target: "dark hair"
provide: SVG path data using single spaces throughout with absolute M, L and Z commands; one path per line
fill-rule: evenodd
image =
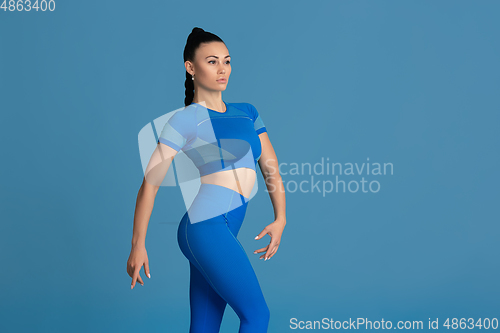
M 184 62 L 189 61 L 194 62 L 195 57 L 195 53 L 201 43 L 207 43 L 215 41 L 224 43 L 221 38 L 216 35 L 206 31 L 198 27 L 194 27 L 191 32 L 187 39 L 183 54 Z M 193 100 L 194 96 L 194 84 L 191 76 L 186 70 L 185 91 L 185 107 L 191 104 Z

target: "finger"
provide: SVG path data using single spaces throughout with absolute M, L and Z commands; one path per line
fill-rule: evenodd
M 268 259 L 270 259 L 275 252 L 276 248 L 277 247 L 273 247 L 273 249 L 269 251 L 268 250 L 267 256 L 268 254 Z
M 132 279 L 132 283 L 131 288 L 132 290 L 135 286 L 137 280 L 138 282 L 140 278 L 140 267 L 137 267 L 134 271 Z
M 271 253 L 269 257 L 270 258 L 277 252 L 279 245 L 277 245 Z
M 274 248 L 276 245 L 276 243 L 272 241 L 271 242 L 269 245 L 269 246 L 268 250 L 269 249 L 266 253 L 265 258 L 265 260 L 268 260 L 269 258 L 269 256 L 274 249 Z
M 269 247 L 269 245 L 264 248 L 260 250 L 264 250 L 260 252 L 267 252 L 267 251 Z M 265 257 L 265 253 L 259 257 L 259 259 L 263 259 Z
M 152 277 L 150 275 L 149 263 L 147 261 L 144 266 L 144 268 L 146 276 L 148 276 L 148 278 Z
M 268 256 L 268 260 L 277 252 L 279 245 L 279 243 L 276 243 L 274 247 L 273 246 L 272 250 L 269 251 Z
M 254 251 L 254 254 L 263 252 L 267 250 L 268 246 L 265 247 Z
M 140 275 L 139 273 L 138 277 L 138 281 L 143 287 L 144 283 L 141 276 Z
M 264 259 L 266 258 L 266 254 L 270 252 L 269 248 L 270 250 L 269 244 L 266 248 L 265 253 L 258 258 L 260 259 Z
M 256 240 L 260 239 L 267 234 L 268 231 L 267 227 L 263 229 L 255 238 Z

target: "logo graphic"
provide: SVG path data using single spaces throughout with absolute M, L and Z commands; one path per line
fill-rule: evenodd
M 157 186 L 180 186 L 181 191 L 191 223 L 203 221 L 225 213 L 246 203 L 257 193 L 258 185 L 256 177 L 255 159 L 250 145 L 246 140 L 230 137 L 235 135 L 226 135 L 222 133 L 238 133 L 239 128 L 224 128 L 224 124 L 218 121 L 225 118 L 223 114 L 213 118 L 205 106 L 195 103 L 168 113 L 157 118 L 142 128 L 138 135 L 139 151 L 145 179 L 148 183 Z M 208 184 L 214 189 L 210 194 L 200 192 L 203 183 Z

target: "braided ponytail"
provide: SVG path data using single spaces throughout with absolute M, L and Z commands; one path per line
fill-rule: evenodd
M 193 101 L 194 97 L 194 83 L 191 75 L 186 71 L 185 90 L 185 101 L 184 99 L 185 106 L 186 106 L 190 105 Z

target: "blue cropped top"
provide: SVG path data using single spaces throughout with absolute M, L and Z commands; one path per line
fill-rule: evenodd
M 258 135 L 267 131 L 262 119 L 254 106 L 249 103 L 227 103 L 223 101 L 226 106 L 226 112 L 219 112 L 205 107 L 197 103 L 193 103 L 180 111 L 176 111 L 166 122 L 158 139 L 158 143 L 162 143 L 178 151 L 182 150 L 196 166 L 201 176 L 232 169 L 243 168 L 249 168 L 255 171 L 257 162 L 261 155 L 261 143 Z

